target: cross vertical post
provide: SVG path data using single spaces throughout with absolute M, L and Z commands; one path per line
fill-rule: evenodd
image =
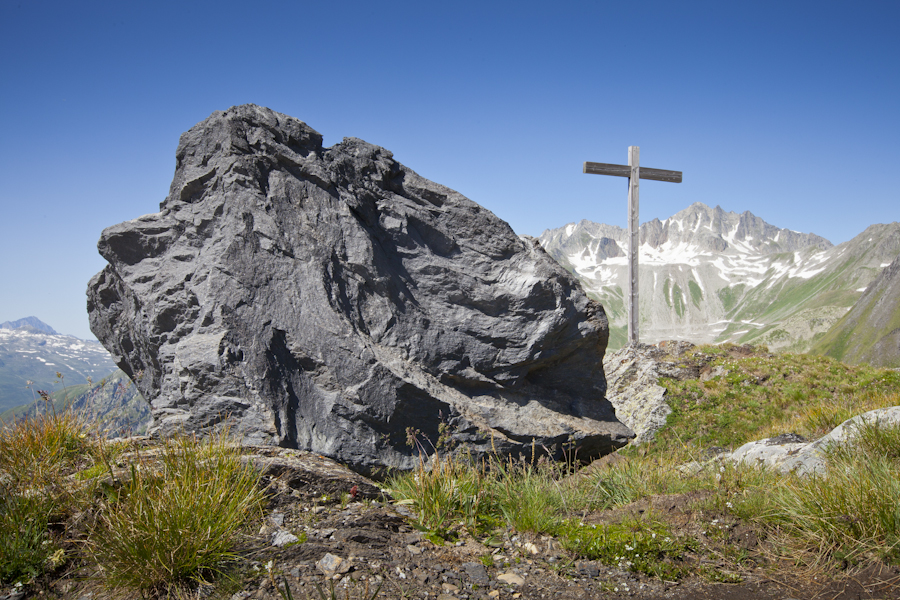
M 583 168 L 584 173 L 616 176 L 629 178 L 628 213 L 628 254 L 629 260 L 627 289 L 628 315 L 628 345 L 633 346 L 639 343 L 639 322 L 638 283 L 639 279 L 638 260 L 638 253 L 640 242 L 639 217 L 639 179 L 645 179 L 678 183 L 682 183 L 682 172 L 650 168 L 641 169 L 639 165 L 639 146 L 628 146 L 628 165 L 585 162 Z
M 639 216 L 639 184 L 640 174 L 638 146 L 628 146 L 628 164 L 630 168 L 628 203 L 628 237 L 629 241 L 628 260 L 628 283 L 627 287 L 628 301 L 628 346 L 639 344 L 639 262 L 638 251 L 640 243 Z

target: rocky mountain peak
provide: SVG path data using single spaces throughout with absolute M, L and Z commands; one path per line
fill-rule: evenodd
M 34 333 L 43 333 L 53 335 L 59 334 L 50 326 L 33 316 L 24 318 L 13 321 L 7 321 L 0 324 L 0 329 L 22 330 Z
M 812 233 L 806 234 L 774 226 L 748 211 L 742 213 L 726 212 L 719 206 L 711 208 L 699 201 L 662 222 L 655 220 L 642 225 L 642 243 L 646 243 L 655 248 L 668 241 L 677 244 L 693 245 L 705 250 L 741 252 L 750 251 L 765 254 L 781 252 L 793 252 L 804 248 L 815 247 L 823 250 L 833 246 L 828 240 Z M 656 236 L 651 235 L 658 230 Z
M 747 211 L 739 214 L 697 202 L 667 219 L 644 222 L 639 231 L 641 341 L 653 342 L 665 339 L 682 339 L 694 342 L 751 342 L 768 344 L 771 348 L 804 351 L 846 312 L 867 286 L 896 255 L 898 224 L 873 226 L 849 242 L 836 247 L 820 236 L 777 227 Z M 571 270 L 589 293 L 603 303 L 612 321 L 612 347 L 624 344 L 627 232 L 624 228 L 584 221 L 545 231 L 539 239 L 543 247 L 566 268 Z

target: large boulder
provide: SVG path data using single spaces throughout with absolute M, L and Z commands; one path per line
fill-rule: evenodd
M 480 453 L 572 452 L 585 459 L 602 455 L 626 443 L 633 436 L 605 398 L 606 383 L 601 366 L 609 332 L 603 306 L 587 298 L 576 281 L 531 239 L 517 236 L 504 221 L 456 192 L 425 179 L 397 162 L 387 150 L 353 138 L 323 149 L 321 135 L 301 121 L 258 106 L 246 105 L 215 113 L 180 137 L 171 191 L 158 212 L 105 229 L 97 247 L 109 264 L 88 283 L 88 309 L 92 330 L 150 401 L 157 434 L 230 428 L 251 444 L 272 444 L 316 451 L 367 473 L 384 467 L 409 468 L 435 448 Z

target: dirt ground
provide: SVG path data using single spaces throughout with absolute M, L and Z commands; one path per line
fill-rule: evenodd
M 354 499 L 341 503 L 335 491 L 354 482 L 336 477 L 326 481 L 282 470 L 279 477 L 269 477 L 273 492 L 263 524 L 240 544 L 240 557 L 232 571 L 233 582 L 182 592 L 180 598 L 220 598 L 228 600 L 372 599 L 404 599 L 464 600 L 548 599 L 567 600 L 599 598 L 649 600 L 847 600 L 900 598 L 900 569 L 879 564 L 843 571 L 836 580 L 797 571 L 768 557 L 764 545 L 749 528 L 720 515 L 721 539 L 747 550 L 739 572 L 740 583 L 713 583 L 698 575 L 704 565 L 729 570 L 728 563 L 717 564 L 709 552 L 685 557 L 698 573 L 674 583 L 571 557 L 551 537 L 506 533 L 491 547 L 466 537 L 453 544 L 437 545 L 414 527 L 410 508 L 385 501 L 377 488 L 359 479 Z M 87 567 L 74 565 L 67 571 L 18 591 L 0 590 L 0 599 L 55 598 L 98 600 L 114 597 L 96 583 Z M 690 510 L 698 498 L 687 496 L 656 496 L 618 510 L 586 515 L 586 522 L 609 522 L 628 512 L 651 510 L 665 518 L 676 534 L 700 535 L 696 529 L 715 515 L 698 515 Z

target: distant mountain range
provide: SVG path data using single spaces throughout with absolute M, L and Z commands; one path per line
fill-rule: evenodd
M 53 328 L 33 316 L 19 320 L 0 324 L 0 413 L 16 406 L 33 403 L 38 390 L 52 391 L 87 383 L 88 376 L 97 382 L 117 369 L 106 349 L 99 342 L 82 340 L 75 337 L 56 333 Z
M 651 343 L 665 339 L 684 339 L 696 343 L 725 341 L 763 343 L 774 350 L 807 351 L 851 308 L 886 266 L 900 255 L 900 223 L 871 226 L 852 240 L 836 246 L 822 237 L 775 227 L 749 212 L 739 214 L 697 203 L 663 221 L 656 219 L 640 225 L 639 276 L 640 341 Z M 627 272 L 627 232 L 624 228 L 584 221 L 545 231 L 538 240 L 549 253 L 580 279 L 587 293 L 604 304 L 611 323 L 610 348 L 620 348 L 626 341 L 625 283 Z
M 44 333 L 52 335 L 59 335 L 55 330 L 35 317 L 32 316 L 14 321 L 7 321 L 0 324 L 0 329 L 21 330 L 36 333 Z

